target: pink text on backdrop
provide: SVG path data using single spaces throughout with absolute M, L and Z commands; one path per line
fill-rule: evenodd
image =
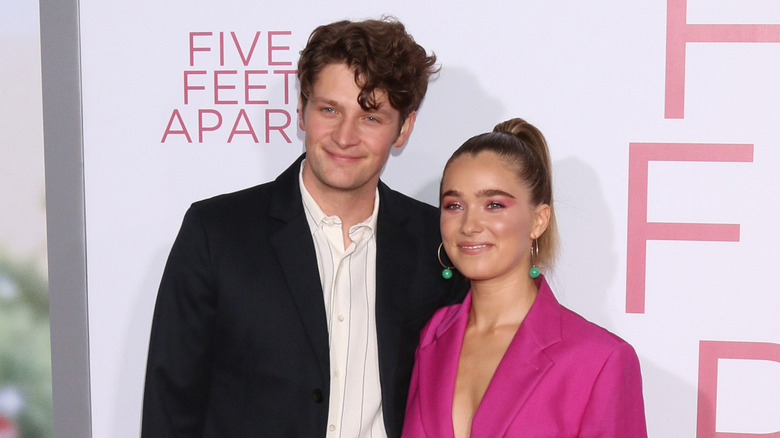
M 780 42 L 780 25 L 750 24 L 693 24 L 687 23 L 687 0 L 667 0 L 666 59 L 665 106 L 665 119 L 683 119 L 684 112 L 686 43 L 696 43 L 752 42 L 756 43 L 775 42 Z
M 294 90 L 296 70 L 245 70 L 241 72 L 237 70 L 215 70 L 211 72 L 204 70 L 188 70 L 183 72 L 183 103 L 188 106 L 193 97 L 200 103 L 220 105 L 252 104 L 267 105 L 272 101 L 280 100 L 285 106 L 294 100 Z M 283 85 L 280 90 L 269 95 L 266 91 L 272 79 L 283 78 Z
M 646 261 L 647 240 L 725 241 L 735 242 L 739 240 L 739 224 L 657 223 L 647 221 L 648 177 L 648 165 L 650 161 L 734 162 L 753 162 L 753 144 L 691 144 L 669 143 L 630 143 L 629 148 L 628 218 L 627 245 L 626 298 L 626 313 L 645 313 Z
M 271 132 L 276 130 L 286 143 L 292 143 L 291 139 L 284 130 L 292 125 L 292 118 L 289 112 L 283 109 L 265 109 L 262 113 L 264 117 L 264 137 L 265 143 L 271 143 Z M 254 143 L 260 143 L 256 132 L 257 120 L 253 122 L 245 109 L 241 108 L 231 119 L 234 121 L 227 137 L 223 136 L 209 139 L 213 141 L 232 143 L 235 136 L 240 135 L 249 136 Z M 205 133 L 217 131 L 224 126 L 222 112 L 212 109 L 199 109 L 197 113 L 197 121 L 198 143 L 204 143 Z M 160 143 L 165 143 L 169 135 L 179 135 L 184 136 L 188 143 L 192 143 L 191 128 L 188 128 L 179 110 L 174 108 Z
M 243 65 L 249 66 L 261 35 L 261 31 L 256 31 L 251 41 L 246 41 L 242 44 L 235 32 L 230 31 L 230 35 L 233 43 L 231 49 L 226 49 L 225 32 L 218 32 L 216 38 L 213 32 L 189 32 L 189 64 L 191 68 L 196 65 L 195 54 L 202 51 L 203 55 L 198 56 L 199 63 L 204 62 L 209 65 L 213 65 L 213 56 L 209 57 L 204 55 L 216 52 L 219 60 L 219 66 L 225 66 L 225 53 L 233 53 L 238 55 Z M 298 55 L 290 52 L 290 45 L 279 45 L 281 37 L 292 36 L 292 31 L 269 31 L 265 40 L 266 53 L 267 57 L 264 61 L 265 65 L 292 66 L 292 60 Z M 204 57 L 207 61 L 201 61 Z
M 288 37 L 292 36 L 292 31 L 269 31 L 264 34 L 258 30 L 250 34 L 232 32 L 189 32 L 189 67 L 198 67 L 183 71 L 182 106 L 175 107 L 171 112 L 160 143 L 175 139 L 192 143 L 196 137 L 198 142 L 230 143 L 239 138 L 258 143 L 263 139 L 268 144 L 273 137 L 292 144 L 291 136 L 285 131 L 292 126 L 292 113 L 297 102 L 295 86 L 296 70 L 282 68 L 277 66 L 292 66 L 298 54 L 291 52 Z M 265 51 L 259 48 L 264 44 Z
M 763 437 L 780 438 L 780 431 L 766 434 L 716 432 L 717 385 L 718 381 L 718 360 L 723 359 L 780 361 L 780 344 L 751 342 L 700 341 L 699 348 L 699 372 L 697 414 L 697 429 L 696 438 L 754 438 L 759 436 Z

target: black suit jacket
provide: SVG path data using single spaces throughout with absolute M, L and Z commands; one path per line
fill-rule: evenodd
M 215 437 L 326 437 L 329 390 L 329 350 L 325 308 L 314 246 L 304 213 L 298 181 L 301 157 L 273 182 L 195 203 L 187 212 L 165 268 L 155 310 L 148 359 L 143 408 L 142 437 Z M 377 259 L 376 314 L 382 405 L 388 437 L 400 436 L 414 355 L 422 327 L 436 309 L 461 298 L 466 293 L 462 279 L 443 280 L 436 253 L 440 240 L 437 209 L 393 191 L 379 182 L 380 203 L 377 228 Z

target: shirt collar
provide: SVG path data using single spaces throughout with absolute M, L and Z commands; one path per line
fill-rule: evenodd
M 298 177 L 301 194 L 308 224 L 312 233 L 320 226 L 337 224 L 341 224 L 341 219 L 337 216 L 327 216 L 321 209 L 316 201 L 305 187 L 302 176 L 305 159 L 301 163 Z M 359 229 L 363 229 L 367 228 L 373 234 L 375 232 L 378 219 L 379 201 L 379 191 L 376 187 L 373 210 L 371 215 L 365 220 L 353 226 L 350 231 L 351 234 Z

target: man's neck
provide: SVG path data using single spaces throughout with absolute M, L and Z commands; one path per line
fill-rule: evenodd
M 357 191 L 350 191 L 336 190 L 328 188 L 324 190 L 312 189 L 307 186 L 307 188 L 324 213 L 329 216 L 338 216 L 341 220 L 344 228 L 348 231 L 350 227 L 366 220 L 373 213 L 376 190 L 375 186 Z
M 352 227 L 357 224 L 363 222 L 371 216 L 373 212 L 376 190 L 370 191 L 370 198 L 367 194 L 341 191 L 326 191 L 323 196 L 312 195 L 324 213 L 329 216 L 337 216 L 341 219 L 342 225 L 342 235 L 344 248 L 348 247 L 352 241 L 349 234 Z
M 348 242 L 348 234 L 351 227 L 368 219 L 374 211 L 378 180 L 368 184 L 356 190 L 343 190 L 327 186 L 315 178 L 309 179 L 304 172 L 302 180 L 305 189 L 314 201 L 326 216 L 338 216 L 342 223 L 342 228 L 344 232 L 345 242 Z

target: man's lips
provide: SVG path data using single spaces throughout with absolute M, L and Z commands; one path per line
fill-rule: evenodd
M 326 150 L 326 154 L 333 159 L 339 161 L 354 161 L 359 159 L 361 157 L 341 154 L 331 152 Z

